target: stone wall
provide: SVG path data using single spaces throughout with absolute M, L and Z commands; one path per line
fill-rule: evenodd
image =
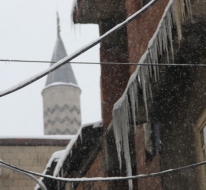
M 17 139 L 13 139 L 12 142 L 16 142 L 16 143 L 12 145 L 13 144 L 8 145 L 5 140 L 9 140 L 4 138 L 4 142 L 1 138 L 0 143 L 0 159 L 5 162 L 7 163 L 26 170 L 34 171 L 40 173 L 44 171 L 45 167 L 51 156 L 55 151 L 58 151 L 64 149 L 66 145 L 70 141 L 66 140 L 62 141 L 62 143 L 57 146 L 55 144 L 55 140 L 44 140 L 44 142 L 47 141 L 46 145 L 43 143 L 32 144 L 30 140 L 24 141 L 25 145 L 22 145 L 22 141 L 18 141 Z M 0 179 L 0 189 L 5 190 L 30 190 L 34 189 L 35 185 L 36 185 L 35 182 L 28 177 L 22 174 L 17 172 L 1 166 Z M 50 143 L 51 145 L 48 144 Z

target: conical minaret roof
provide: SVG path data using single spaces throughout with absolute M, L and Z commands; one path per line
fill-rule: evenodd
M 81 89 L 77 86 L 77 82 L 76 80 L 70 64 L 65 64 L 56 70 L 50 73 L 47 78 L 46 85 L 42 92 L 43 101 L 44 117 L 44 135 L 76 135 L 81 126 L 81 112 L 80 99 Z M 57 14 L 57 40 L 54 49 L 52 57 L 52 62 L 57 62 L 63 58 L 67 56 L 65 48 L 60 35 L 59 19 Z
M 67 63 L 56 70 L 50 73 L 47 78 L 46 85 L 47 86 L 53 83 L 68 83 L 77 85 L 77 82 L 71 66 L 71 65 Z M 53 53 L 52 60 L 50 61 L 55 62 L 56 62 L 63 58 L 67 56 L 67 54 L 63 43 L 60 35 L 59 19 L 57 14 L 57 39 Z M 52 66 L 55 63 L 51 63 Z

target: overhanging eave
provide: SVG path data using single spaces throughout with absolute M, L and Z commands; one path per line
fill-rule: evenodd
M 98 24 L 100 20 L 104 20 L 110 18 L 114 17 L 113 18 L 117 17 L 117 18 L 126 16 L 125 15 L 125 1 L 123 0 L 118 0 L 120 1 L 114 0 L 79 0 L 78 3 L 78 9 L 75 10 L 73 17 L 74 23 L 89 24 L 89 23 Z

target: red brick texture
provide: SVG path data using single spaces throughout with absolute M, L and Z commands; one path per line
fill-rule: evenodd
M 160 0 L 151 7 L 140 16 L 136 19 L 127 25 L 128 50 L 129 52 L 129 62 L 133 63 L 138 62 L 142 55 L 145 51 L 148 45 L 149 40 L 150 40 L 154 33 L 158 25 L 163 13 L 165 8 L 168 3 L 168 0 Z M 139 1 L 135 0 L 126 0 L 126 4 L 127 16 L 129 16 L 133 14 L 138 10 L 140 9 L 140 5 Z M 135 70 L 136 66 L 131 66 L 131 68 L 130 69 L 131 73 Z
M 102 112 L 102 117 L 105 128 L 107 128 L 110 123 L 112 119 L 112 111 L 114 103 L 120 98 L 123 93 L 125 89 L 130 75 L 129 70 L 129 66 L 127 65 L 102 65 L 101 68 L 101 92 Z M 111 49 L 101 48 L 101 62 L 128 62 L 128 57 L 124 55 L 126 50 L 122 50 L 120 49 L 115 51 Z
M 161 171 L 160 170 L 160 157 L 159 155 L 155 156 L 152 160 L 146 160 L 145 147 L 145 142 L 143 126 L 141 125 L 139 125 L 135 127 L 135 144 L 136 162 L 137 160 L 136 166 L 137 174 L 147 174 L 157 172 Z M 140 179 L 135 181 L 134 184 L 135 182 L 136 189 L 141 190 L 161 190 L 162 188 L 161 181 L 161 177 L 152 177 L 150 178 Z
M 102 154 L 101 150 L 92 164 L 86 175 L 83 177 L 89 177 L 87 178 L 96 177 L 105 177 L 104 166 L 103 158 Z M 108 183 L 106 182 L 81 182 L 76 189 L 77 190 L 107 190 L 108 188 Z
M 156 3 L 139 17 L 127 25 L 127 44 L 123 45 L 124 48 L 118 48 L 118 45 L 115 46 L 117 38 L 116 38 L 107 42 L 112 46 L 105 46 L 101 45 L 100 54 L 100 58 L 101 62 L 129 62 L 138 62 L 148 45 L 148 43 L 155 31 L 167 4 L 168 4 L 168 0 L 160 0 Z M 121 96 L 125 89 L 130 75 L 134 70 L 136 66 L 129 67 L 129 65 L 101 65 L 101 85 L 102 115 L 105 131 L 112 119 L 112 109 L 114 104 Z M 136 165 L 137 174 L 157 172 L 160 171 L 160 156 L 158 155 L 151 160 L 146 160 L 145 145 L 143 126 L 137 126 L 135 129 L 134 141 L 135 143 Z M 113 182 L 114 183 L 100 182 L 85 182 L 78 185 L 77 190 L 98 189 L 103 190 L 110 189 L 115 189 L 115 183 L 116 183 L 116 189 L 127 189 L 126 183 L 122 183 Z M 135 180 L 133 182 L 135 190 L 161 190 L 162 186 L 161 177 L 156 177 L 154 178 L 150 178 Z M 106 176 L 102 152 L 100 152 L 91 166 L 85 177 L 102 177 Z M 129 16 L 141 8 L 140 1 L 134 0 L 126 0 L 125 3 L 127 14 Z

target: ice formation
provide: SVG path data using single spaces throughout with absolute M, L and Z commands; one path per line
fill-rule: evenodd
M 130 119 L 132 118 L 134 125 L 138 117 L 137 113 L 138 109 L 138 87 L 142 89 L 145 109 L 146 115 L 147 120 L 149 120 L 148 115 L 148 107 L 147 105 L 148 99 L 152 100 L 152 96 L 151 85 L 150 81 L 153 77 L 156 83 L 159 79 L 159 75 L 158 66 L 140 66 L 140 64 L 130 78 L 126 88 L 122 96 L 115 104 L 113 108 L 113 125 L 120 168 L 121 170 L 122 162 L 122 154 L 125 160 L 127 171 L 127 176 L 132 176 L 131 162 L 129 146 L 129 141 L 128 136 L 130 125 Z M 155 32 L 153 36 L 149 42 L 147 49 L 140 59 L 139 64 L 150 63 L 158 64 L 158 57 L 166 53 L 168 63 L 174 60 L 172 32 L 173 23 L 177 24 L 176 25 L 178 38 L 180 41 L 182 37 L 181 30 L 181 26 L 186 18 L 186 13 L 191 18 L 191 5 L 190 0 L 170 0 L 166 8 Z M 133 189 L 131 179 L 129 182 L 129 190 Z M 169 56 L 169 52 L 171 52 L 171 57 Z

